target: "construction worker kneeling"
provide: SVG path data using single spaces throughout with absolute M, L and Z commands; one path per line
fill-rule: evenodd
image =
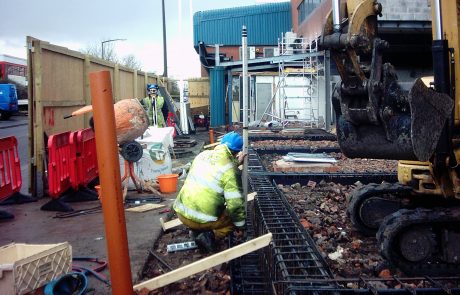
M 209 252 L 215 252 L 215 238 L 224 238 L 235 228 L 242 229 L 245 224 L 245 212 L 244 199 L 241 188 L 241 175 L 238 168 L 246 155 L 240 153 L 243 146 L 243 139 L 239 134 L 232 132 L 226 134 L 222 139 L 220 144 L 215 149 L 202 152 L 194 160 L 184 184 L 177 197 L 173 207 L 182 223 L 191 229 L 195 237 L 195 241 L 201 250 Z

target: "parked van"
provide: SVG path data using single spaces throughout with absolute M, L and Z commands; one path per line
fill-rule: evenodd
M 16 87 L 14 84 L 0 84 L 0 120 L 5 120 L 9 119 L 10 116 L 18 112 L 18 101 Z

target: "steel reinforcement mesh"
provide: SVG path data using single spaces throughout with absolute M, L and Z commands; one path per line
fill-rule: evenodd
M 282 194 L 271 181 L 269 177 L 263 175 L 264 168 L 256 152 L 250 148 L 249 153 L 249 182 L 252 190 L 257 192 L 257 198 L 248 204 L 246 241 L 271 231 L 273 235 L 273 241 L 269 246 L 234 260 L 231 265 L 232 283 L 232 294 L 362 294 L 460 294 L 460 277 L 438 278 L 423 277 L 415 278 L 399 278 L 395 276 L 390 278 L 357 278 L 335 279 L 317 248 L 313 240 L 300 223 L 297 216 Z M 232 244 L 236 243 L 234 239 L 230 239 Z

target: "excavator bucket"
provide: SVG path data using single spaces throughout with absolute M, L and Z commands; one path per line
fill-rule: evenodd
M 353 123 L 345 119 L 340 108 L 340 97 L 333 98 L 337 119 L 337 136 L 341 150 L 349 158 L 364 158 L 387 159 L 428 161 L 433 154 L 441 135 L 445 123 L 452 113 L 453 103 L 452 98 L 445 94 L 436 92 L 425 85 L 422 79 L 417 79 L 404 99 L 410 107 L 410 112 L 400 112 L 388 117 L 381 124 L 359 123 Z M 336 91 L 335 96 L 341 96 Z
M 441 135 L 446 120 L 451 116 L 454 103 L 453 99 L 449 96 L 443 93 L 439 93 L 426 86 L 422 79 L 417 79 L 412 88 L 408 96 L 411 112 L 411 138 L 415 156 L 421 161 L 428 161 L 434 152 Z

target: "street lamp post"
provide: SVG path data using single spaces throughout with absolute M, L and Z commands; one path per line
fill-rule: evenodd
M 109 39 L 111 40 L 106 40 L 101 42 L 101 54 L 103 60 L 104 58 L 104 44 L 110 42 L 121 41 L 125 41 L 128 39 Z
M 162 13 L 163 31 L 163 49 L 164 65 L 164 69 L 163 76 L 166 77 L 168 76 L 167 69 L 167 54 L 166 35 L 166 31 L 165 12 L 165 5 L 164 0 L 162 0 Z

